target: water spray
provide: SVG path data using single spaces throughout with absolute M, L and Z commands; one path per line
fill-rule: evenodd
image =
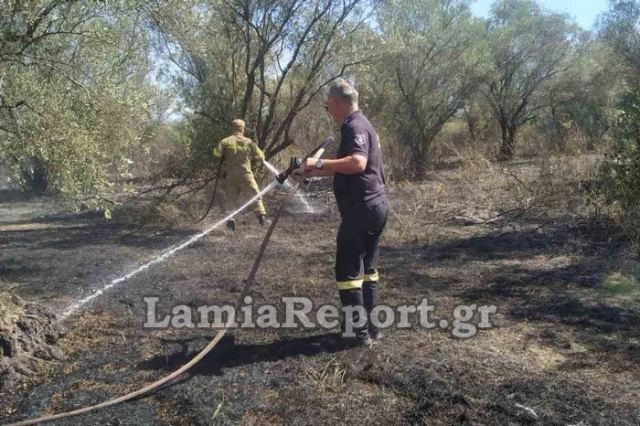
M 203 231 L 195 235 L 177 246 L 171 247 L 145 264 L 120 277 L 113 280 L 107 285 L 81 300 L 73 304 L 64 310 L 61 316 L 62 321 L 66 319 L 85 305 L 112 288 L 128 280 L 139 273 L 165 260 L 179 251 L 187 247 L 212 232 L 212 231 L 236 216 L 252 204 L 259 198 L 275 188 L 278 182 L 274 180 L 257 194 L 236 210 Z
M 87 413 L 128 401 L 149 393 L 172 381 L 186 372 L 200 361 L 217 345 L 229 330 L 234 318 L 228 318 L 224 328 L 220 330 L 201 352 L 179 369 L 153 383 L 133 392 L 92 406 L 82 408 L 68 412 L 26 420 L 6 425 L 7 426 L 23 426 L 43 423 Z M 245 297 L 255 282 L 255 277 L 271 236 L 286 206 L 293 198 L 298 188 L 298 183 L 290 189 L 287 197 L 281 203 L 266 233 L 245 284 L 236 302 L 236 313 L 241 306 Z M 170 250 L 134 271 L 120 278 L 120 282 L 124 281 L 141 271 L 164 259 L 206 235 L 225 221 L 230 219 L 252 203 L 261 195 L 268 192 L 278 184 L 279 180 L 275 180 L 257 195 L 240 208 L 222 220 L 201 233 L 196 235 L 182 244 Z M 328 145 L 332 142 L 334 138 L 328 138 L 312 150 L 302 161 L 308 158 L 320 158 Z M 290 167 L 281 174 L 288 177 L 294 169 Z M 93 297 L 97 297 L 97 293 L 94 293 Z M 112 282 L 111 286 L 117 285 Z
M 298 200 L 304 207 L 304 212 L 312 214 L 316 213 L 316 211 L 310 204 L 303 193 L 299 192 L 295 192 L 295 196 Z M 263 160 L 264 165 L 266 166 L 268 170 L 272 172 L 277 177 L 280 173 L 269 161 Z M 284 183 L 285 188 L 290 188 L 293 186 L 287 178 Z

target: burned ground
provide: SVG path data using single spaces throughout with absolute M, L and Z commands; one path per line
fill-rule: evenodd
M 235 330 L 189 374 L 148 397 L 55 424 L 167 425 L 218 424 L 330 424 L 355 422 L 365 424 L 514 424 L 640 425 L 640 315 L 638 294 L 626 282 L 636 283 L 638 263 L 611 223 L 583 211 L 578 191 L 563 193 L 558 201 L 530 188 L 531 196 L 513 190 L 512 172 L 528 185 L 540 181 L 539 169 L 526 162 L 507 172 L 489 172 L 481 182 L 467 177 L 459 168 L 437 171 L 425 182 L 392 184 L 389 193 L 393 207 L 382 248 L 383 300 L 392 305 L 415 303 L 425 297 L 436 306 L 437 318 L 450 318 L 456 304 L 493 304 L 498 307 L 493 326 L 466 340 L 453 337 L 450 329 L 388 329 L 383 340 L 371 349 L 345 349 L 333 344 L 329 330 Z M 2 422 L 75 409 L 132 391 L 171 372 L 192 358 L 215 334 L 208 330 L 145 330 L 145 296 L 159 296 L 161 313 L 172 303 L 193 306 L 234 302 L 264 234 L 250 214 L 243 216 L 235 233 L 221 229 L 107 292 L 65 322 L 68 333 L 59 342 L 67 357 L 39 376 L 0 395 Z M 0 200 L 0 280 L 3 289 L 58 310 L 89 294 L 201 229 L 191 225 L 169 228 L 106 223 L 96 215 L 51 214 L 56 205 L 42 197 L 25 198 L 5 189 Z M 308 296 L 317 305 L 338 302 L 333 285 L 333 249 L 338 217 L 327 196 L 309 196 L 311 204 L 323 214 L 288 213 L 283 217 L 266 252 L 251 295 L 257 303 L 281 304 L 280 295 Z M 267 203 L 273 211 L 280 197 L 270 196 Z

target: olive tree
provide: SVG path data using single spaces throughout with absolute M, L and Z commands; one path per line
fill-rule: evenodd
M 611 0 L 609 9 L 601 18 L 599 23 L 601 36 L 614 50 L 626 68 L 626 78 L 629 83 L 640 85 L 640 3 L 636 0 Z
M 370 48 L 354 50 L 350 56 L 342 54 L 351 48 L 352 36 L 364 29 L 367 16 L 363 0 L 322 0 L 315 2 L 299 0 L 210 0 L 208 1 L 163 3 L 151 13 L 155 26 L 158 44 L 170 64 L 174 81 L 178 87 L 186 110 L 192 112 L 192 124 L 196 130 L 196 155 L 202 157 L 223 134 L 229 130 L 229 123 L 233 117 L 241 117 L 246 120 L 250 134 L 270 158 L 295 143 L 291 133 L 297 118 L 323 88 L 366 59 Z
M 486 35 L 489 46 L 491 69 L 485 82 L 483 91 L 501 130 L 502 138 L 498 159 L 505 160 L 512 158 L 518 129 L 525 123 L 534 119 L 537 113 L 550 105 L 551 95 L 563 79 L 559 77 L 570 70 L 576 49 L 578 28 L 563 15 L 545 11 L 532 0 L 498 0 L 492 7 L 490 16 L 486 26 Z
M 391 0 L 384 3 L 379 9 L 379 26 L 382 33 L 384 53 L 372 75 L 372 90 L 385 104 L 386 121 L 400 143 L 409 148 L 415 163 L 414 168 L 423 170 L 428 158 L 428 151 L 432 142 L 445 123 L 461 108 L 476 89 L 484 72 L 483 65 L 485 56 L 480 22 L 473 18 L 467 0 L 455 0 L 399 1 Z
M 7 7 L 0 8 L 0 20 L 3 30 L 0 36 L 0 156 L 14 170 L 14 177 L 27 188 L 52 191 L 64 194 L 78 200 L 90 197 L 102 206 L 113 186 L 113 176 L 127 166 L 126 159 L 139 145 L 148 116 L 145 105 L 152 92 L 143 82 L 147 67 L 147 42 L 141 22 L 141 12 L 129 2 L 84 2 L 69 0 L 42 0 L 26 2 L 14 0 L 5 3 Z
M 608 155 L 601 171 L 602 189 L 607 202 L 619 211 L 623 226 L 627 234 L 636 244 L 636 249 L 640 248 L 640 234 L 638 226 L 640 222 L 640 78 L 640 2 L 634 0 L 610 1 L 610 9 L 602 18 L 600 24 L 600 34 L 603 40 L 612 47 L 624 71 L 623 87 L 617 106 L 617 114 L 614 126 L 614 147 Z

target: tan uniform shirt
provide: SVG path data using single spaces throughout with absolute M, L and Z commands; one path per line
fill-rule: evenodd
M 238 133 L 237 133 L 222 140 L 214 150 L 213 153 L 214 157 L 224 159 L 225 169 L 231 173 L 236 173 L 241 170 L 246 173 L 251 173 L 251 160 L 260 161 L 264 161 L 264 154 L 252 140 Z

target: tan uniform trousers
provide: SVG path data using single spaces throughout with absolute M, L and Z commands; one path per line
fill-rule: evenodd
M 259 188 L 255 180 L 253 173 L 248 172 L 241 168 L 235 168 L 231 171 L 228 171 L 225 178 L 221 181 L 221 187 L 222 191 L 219 197 L 220 201 L 219 205 L 224 213 L 229 213 L 235 210 L 251 198 L 259 193 Z M 266 210 L 261 197 L 253 205 L 253 211 L 259 215 L 266 215 Z

